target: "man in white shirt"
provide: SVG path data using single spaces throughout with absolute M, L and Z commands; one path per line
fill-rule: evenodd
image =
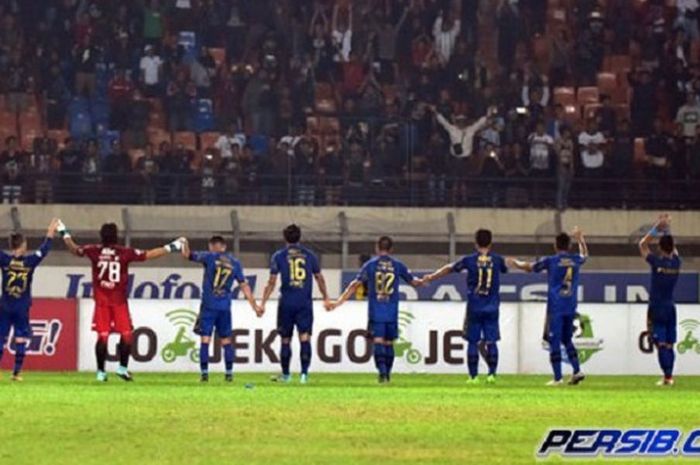
M 586 130 L 579 134 L 578 140 L 582 166 L 584 169 L 584 175 L 588 177 L 597 177 L 602 174 L 604 163 L 604 158 L 603 147 L 606 141 L 604 135 L 598 129 L 596 120 L 592 118 L 587 121 Z
M 222 159 L 230 159 L 233 155 L 233 146 L 236 145 L 241 149 L 246 144 L 246 135 L 240 131 L 236 123 L 232 123 L 228 134 L 222 134 L 215 143 L 215 147 L 219 152 Z
M 550 161 L 552 148 L 554 143 L 553 138 L 545 132 L 545 127 L 544 122 L 540 120 L 536 125 L 535 131 L 529 135 L 528 140 L 530 151 L 530 169 L 534 177 L 550 175 L 551 165 Z
M 163 62 L 159 56 L 155 54 L 154 49 L 152 45 L 146 45 L 144 50 L 145 54 L 141 59 L 139 67 L 141 72 L 141 82 L 144 87 L 144 92 L 149 98 L 157 95 L 160 85 L 161 73 L 161 69 Z
M 459 158 L 468 158 L 472 153 L 474 136 L 488 124 L 490 117 L 495 116 L 497 109 L 494 107 L 489 108 L 487 115 L 483 116 L 471 125 L 467 125 L 466 117 L 459 115 L 454 118 L 454 124 L 450 123 L 444 116 L 437 112 L 434 105 L 429 107 L 434 113 L 438 122 L 445 130 L 448 134 L 450 139 L 450 152 L 452 156 Z
M 698 0 L 676 0 L 677 13 L 678 15 L 675 24 L 675 26 L 682 28 L 687 38 L 691 41 L 696 40 L 700 38 L 700 31 L 698 25 L 698 9 L 700 5 Z
M 459 19 L 453 19 L 451 12 L 441 13 L 436 19 L 433 27 L 434 47 L 436 53 L 443 65 L 448 63 L 455 48 L 456 41 L 461 29 L 461 23 Z
M 697 96 L 690 91 L 687 96 L 687 100 L 685 104 L 679 108 L 676 117 L 676 123 L 682 125 L 683 132 L 683 136 L 688 139 L 694 138 L 696 134 L 696 129 L 700 124 L 700 105 L 698 102 Z

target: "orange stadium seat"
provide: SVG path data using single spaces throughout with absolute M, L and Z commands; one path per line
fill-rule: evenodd
M 215 147 L 215 145 L 221 134 L 217 132 L 204 132 L 199 135 L 200 141 L 200 148 L 204 150 Z
M 597 84 L 600 94 L 606 94 L 612 96 L 618 87 L 617 74 L 610 72 L 602 72 L 597 74 Z
M 69 131 L 60 129 L 58 130 L 48 130 L 46 134 L 51 139 L 55 140 L 59 148 L 63 148 L 65 139 L 69 137 Z
M 592 103 L 599 103 L 599 91 L 598 87 L 594 87 L 582 87 L 578 88 L 577 93 L 577 103 L 581 105 Z
M 589 103 L 584 105 L 583 110 L 583 116 L 584 120 L 587 120 L 591 118 L 596 116 L 598 111 L 602 106 L 600 103 Z
M 647 156 L 645 149 L 645 143 L 644 138 L 634 138 L 634 159 L 635 163 L 640 164 L 644 164 Z
M 166 142 L 171 143 L 172 141 L 171 134 L 168 132 L 160 128 L 149 127 L 147 131 L 148 133 L 148 141 L 156 147 L 159 147 L 162 142 Z
M 176 144 L 182 144 L 186 148 L 190 150 L 196 150 L 196 136 L 194 132 L 184 131 L 180 132 L 174 132 L 173 143 Z
M 563 105 L 565 106 L 570 105 L 574 105 L 576 102 L 575 93 L 573 87 L 555 87 L 553 93 L 554 103 Z
M 225 62 L 226 58 L 226 50 L 223 48 L 210 48 L 209 51 L 213 58 L 218 68 L 221 64 Z

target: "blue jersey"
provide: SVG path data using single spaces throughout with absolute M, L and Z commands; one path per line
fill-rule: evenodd
M 681 265 L 681 259 L 676 253 L 669 257 L 658 256 L 653 254 L 648 254 L 646 260 L 649 264 L 651 268 L 651 279 L 649 305 L 652 309 L 664 310 L 674 308 L 674 301 L 673 294 L 679 276 Z
M 32 300 L 31 291 L 34 270 L 41 262 L 51 249 L 52 240 L 47 237 L 38 250 L 30 254 L 18 257 L 8 254 L 4 252 L 0 252 L 0 266 L 2 269 L 2 306 L 12 310 L 22 310 L 29 309 Z
M 392 323 L 398 321 L 399 287 L 399 278 L 410 284 L 415 279 L 406 266 L 400 261 L 388 255 L 374 257 L 366 262 L 361 269 L 355 279 L 363 283 L 367 292 L 369 311 L 369 321 L 377 323 Z
M 280 303 L 283 308 L 297 308 L 310 307 L 312 304 L 313 276 L 321 272 L 317 257 L 310 251 L 301 245 L 290 245 L 275 252 L 271 258 L 270 269 L 271 275 L 281 275 Z
M 467 297 L 468 307 L 470 311 L 481 312 L 498 312 L 500 304 L 500 274 L 508 272 L 505 261 L 500 255 L 490 252 L 486 254 L 477 252 L 463 257 L 452 265 L 452 272 L 467 272 Z
M 204 308 L 216 310 L 230 310 L 233 291 L 234 281 L 241 283 L 245 282 L 242 266 L 238 260 L 229 253 L 207 252 L 192 252 L 190 255 L 190 260 L 200 263 L 204 266 L 204 274 L 202 286 L 202 304 Z
M 580 267 L 586 262 L 586 257 L 581 255 L 568 252 L 542 258 L 536 262 L 533 268 L 535 272 L 547 271 L 548 275 L 548 302 L 547 311 L 552 314 L 575 314 L 577 306 L 577 296 L 580 272 Z

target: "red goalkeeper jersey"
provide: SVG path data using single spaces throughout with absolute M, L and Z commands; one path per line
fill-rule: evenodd
M 146 261 L 146 251 L 117 245 L 107 246 L 93 244 L 78 247 L 78 255 L 88 257 L 92 264 L 93 295 L 96 302 L 111 305 L 127 304 L 128 284 L 128 266 L 130 262 Z

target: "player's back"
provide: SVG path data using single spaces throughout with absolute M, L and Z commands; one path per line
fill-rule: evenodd
M 650 265 L 651 269 L 651 279 L 649 303 L 651 307 L 667 308 L 674 306 L 674 299 L 673 294 L 679 277 L 681 266 L 681 258 L 676 254 L 668 256 L 655 255 L 651 254 L 647 256 L 647 261 Z
M 313 284 L 313 276 L 321 271 L 317 257 L 308 249 L 298 244 L 293 244 L 280 249 L 273 254 L 271 261 L 270 273 L 280 275 L 280 301 L 282 306 L 298 308 L 310 306 L 312 302 Z
M 235 281 L 242 282 L 244 281 L 243 271 L 240 262 L 232 254 L 225 252 L 192 252 L 191 259 L 202 264 L 204 268 L 204 275 L 202 285 L 202 303 L 205 308 L 219 310 L 226 310 L 230 309 L 234 285 Z
M 567 252 L 546 257 L 535 264 L 534 271 L 542 271 L 546 270 L 548 274 L 548 311 L 555 313 L 575 313 L 577 304 L 577 296 L 580 273 L 580 267 L 585 263 L 585 259 L 582 255 Z
M 399 285 L 399 278 L 410 283 L 413 279 L 405 264 L 389 255 L 379 255 L 366 262 L 358 274 L 357 279 L 366 286 L 369 308 L 370 320 L 377 322 L 392 322 L 398 318 L 398 306 L 400 298 Z
M 458 272 L 466 271 L 467 275 L 467 298 L 470 311 L 498 311 L 500 304 L 500 274 L 507 272 L 505 261 L 500 255 L 492 252 L 485 254 L 477 252 L 465 256 L 453 265 L 453 271 Z
M 17 307 L 28 307 L 31 303 L 31 288 L 35 269 L 46 254 L 46 251 L 38 250 L 36 252 L 20 256 L 15 256 L 7 254 L 3 252 L 0 256 L 0 261 L 2 272 L 2 296 L 1 300 L 3 305 Z
M 78 247 L 78 255 L 88 257 L 92 264 L 93 297 L 97 302 L 115 305 L 127 304 L 129 281 L 129 274 L 128 267 L 131 262 L 142 261 L 146 259 L 145 251 L 119 245 L 109 245 L 94 244 Z

